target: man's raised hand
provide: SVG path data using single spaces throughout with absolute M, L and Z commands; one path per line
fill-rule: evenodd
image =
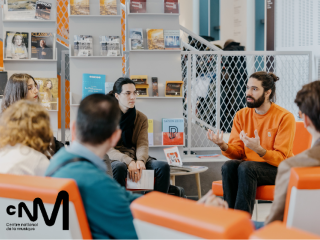
M 211 130 L 209 129 L 207 132 L 207 138 L 211 141 L 217 145 L 222 149 L 220 150 L 226 151 L 228 147 L 228 145 L 224 142 L 223 137 L 223 132 L 222 130 L 220 135 L 218 129 L 216 134 Z

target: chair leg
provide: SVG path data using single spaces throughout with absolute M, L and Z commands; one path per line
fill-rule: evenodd
M 258 200 L 255 200 L 256 214 L 256 221 L 258 221 Z

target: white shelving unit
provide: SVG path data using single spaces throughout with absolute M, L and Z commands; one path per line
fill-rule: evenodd
M 85 73 L 98 74 L 102 74 L 106 75 L 106 82 L 115 82 L 118 78 L 122 77 L 122 56 L 113 57 L 103 56 L 99 56 L 100 48 L 99 36 L 119 36 L 121 40 L 121 5 L 120 0 L 117 0 L 117 15 L 100 15 L 100 0 L 90 0 L 90 15 L 70 15 L 70 8 L 69 11 L 69 34 L 70 48 L 69 48 L 70 64 L 70 122 L 76 119 L 77 110 L 82 99 L 82 75 Z M 93 56 L 84 57 L 74 56 L 74 35 L 93 35 Z M 69 5 L 70 7 L 70 0 Z
M 50 17 L 50 20 L 26 19 L 12 19 L 12 16 L 8 12 L 5 4 L 2 10 L 2 18 L 3 30 L 4 42 L 3 47 L 5 48 L 5 43 L 6 31 L 25 32 L 29 32 L 29 40 L 28 38 L 29 46 L 28 51 L 29 59 L 4 59 L 4 68 L 8 73 L 8 77 L 15 73 L 25 73 L 29 74 L 35 78 L 57 78 L 57 52 L 54 48 L 53 55 L 53 60 L 37 59 L 30 59 L 31 55 L 31 32 L 50 32 L 56 35 L 57 23 L 56 25 L 57 15 L 57 6 L 55 0 L 46 0 L 46 2 L 50 2 L 52 6 Z M 58 137 L 58 109 L 56 110 L 51 110 L 49 111 L 51 127 L 55 136 Z M 3 53 L 5 54 L 5 49 L 4 49 Z M 59 104 L 59 99 L 57 99 L 57 100 Z M 54 43 L 56 40 L 54 38 Z
M 179 14 L 164 13 L 164 7 L 163 0 L 155 0 L 151 1 L 147 1 L 146 9 L 146 13 L 129 13 L 130 6 L 127 2 L 128 15 L 127 13 L 127 38 L 130 39 L 130 29 L 139 28 L 143 28 L 144 46 L 144 50 L 130 50 L 130 75 L 148 75 L 149 94 L 152 94 L 152 77 L 158 77 L 158 87 L 159 97 L 137 97 L 136 105 L 136 109 L 145 114 L 149 119 L 153 119 L 154 127 L 154 146 L 149 146 L 149 155 L 160 160 L 165 160 L 163 148 L 174 147 L 170 145 L 162 145 L 162 118 L 183 118 L 183 112 L 182 101 L 183 97 L 165 97 L 165 85 L 166 81 L 181 81 L 182 77 L 181 72 L 181 50 L 149 50 L 147 47 L 147 40 L 146 29 L 180 30 L 179 18 Z M 178 146 L 181 155 L 182 157 L 183 146 Z M 130 49 L 128 40 L 127 49 Z

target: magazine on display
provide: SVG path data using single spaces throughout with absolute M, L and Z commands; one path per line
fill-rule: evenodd
M 100 36 L 100 55 L 103 56 L 121 56 L 121 48 L 120 37 L 118 36 Z
M 163 29 L 147 29 L 147 37 L 148 49 L 151 50 L 164 50 L 164 40 Z
M 50 3 L 45 2 L 41 1 L 37 1 L 36 4 L 35 18 L 37 19 L 50 20 L 50 16 L 52 4 Z
M 134 29 L 130 29 L 130 42 L 131 50 L 139 50 L 144 49 L 143 35 L 143 31 L 142 28 L 136 28 Z
M 54 34 L 52 33 L 46 33 L 32 32 L 31 35 L 31 58 L 34 59 L 53 59 L 54 51 L 55 47 Z
M 178 0 L 164 0 L 164 13 L 179 13 L 179 9 Z
M 130 0 L 130 13 L 146 13 L 146 0 Z
M 182 167 L 182 160 L 177 146 L 169 148 L 165 148 L 163 149 L 168 163 L 171 166 L 177 166 Z
M 93 39 L 91 35 L 74 35 L 74 56 L 84 56 L 82 57 L 89 56 L 93 56 Z
M 89 15 L 90 13 L 90 11 L 89 0 L 70 0 L 70 14 L 73 15 Z
M 148 96 L 148 93 L 147 88 L 136 88 L 138 98 L 139 97 L 144 97 Z
M 184 119 L 182 118 L 175 118 L 169 119 L 165 118 L 163 119 L 162 120 L 162 144 L 165 145 L 184 145 Z
M 29 33 L 25 32 L 19 32 L 7 31 L 6 34 L 4 52 L 4 58 L 17 59 L 29 59 L 28 49 L 29 43 L 28 44 L 29 38 L 28 40 Z
M 149 146 L 153 146 L 154 144 L 154 140 L 153 138 L 154 132 L 153 128 L 154 130 L 153 125 L 153 119 L 148 119 L 148 136 Z
M 83 74 L 82 89 L 82 99 L 83 99 L 89 95 L 96 93 L 100 93 L 105 94 L 105 85 L 106 75 L 94 74 Z
M 34 78 L 37 83 L 39 91 L 39 96 L 41 105 L 48 110 L 57 110 L 58 108 L 58 78 Z
M 171 97 L 182 97 L 182 88 L 183 82 L 181 81 L 167 81 L 166 84 L 166 90 L 165 95 Z
M 136 85 L 144 85 L 148 84 L 148 76 L 146 75 L 131 75 L 130 78 L 133 82 L 135 82 Z
M 3 97 L 4 92 L 8 79 L 8 77 L 7 72 L 4 72 L 0 71 L 0 98 Z
M 100 15 L 117 15 L 117 0 L 100 0 Z
M 158 78 L 156 77 L 152 77 L 152 94 L 154 97 L 158 97 L 159 96 L 158 91 Z
M 165 50 L 180 50 L 180 30 L 164 30 L 164 34 Z
M 4 5 L 5 19 L 30 19 L 34 19 L 35 15 L 36 5 L 37 0 L 7 0 Z

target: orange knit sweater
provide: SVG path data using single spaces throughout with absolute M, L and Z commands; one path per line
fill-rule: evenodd
M 265 115 L 260 115 L 256 113 L 254 108 L 244 108 L 237 112 L 234 119 L 231 133 L 228 144 L 228 149 L 222 152 L 223 155 L 231 159 L 239 159 L 249 161 L 266 162 L 271 165 L 277 166 L 284 160 L 293 156 L 292 150 L 295 132 L 295 118 L 290 112 L 279 106 L 273 103 Z M 243 129 L 249 138 L 255 138 L 254 132 L 256 128 L 260 139 L 260 145 L 268 151 L 266 153 L 262 158 L 255 152 L 244 146 L 244 143 L 240 139 L 240 133 Z

